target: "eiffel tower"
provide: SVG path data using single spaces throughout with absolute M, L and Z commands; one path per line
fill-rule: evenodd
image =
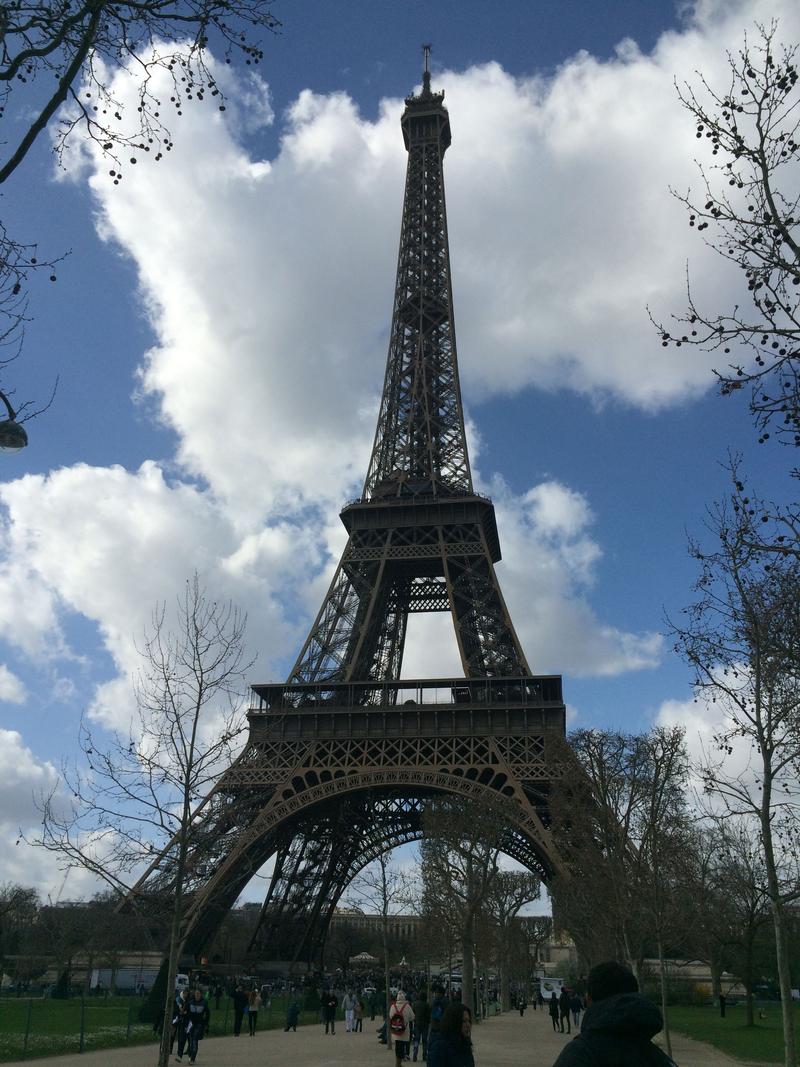
M 504 808 L 503 851 L 546 880 L 563 868 L 548 830 L 547 797 L 550 782 L 559 774 L 554 748 L 566 729 L 560 676 L 533 676 L 513 627 L 494 569 L 501 556 L 493 503 L 474 491 L 467 448 L 457 362 L 442 160 L 452 138 L 443 92 L 432 92 L 426 45 L 422 91 L 406 98 L 401 127 L 408 158 L 395 293 L 387 365 L 374 443 L 362 495 L 340 513 L 349 538 L 324 601 L 285 684 L 254 684 L 247 745 L 200 808 L 189 861 L 188 948 L 201 952 L 251 876 L 273 855 L 274 870 L 250 950 L 254 958 L 309 964 L 320 959 L 331 916 L 346 886 L 366 864 L 388 850 L 421 837 L 424 805 L 441 794 L 482 800 Z M 409 613 L 450 612 L 464 674 L 463 678 L 400 679 Z M 169 892 L 171 872 L 167 849 L 140 881 L 136 894 L 140 903 Z

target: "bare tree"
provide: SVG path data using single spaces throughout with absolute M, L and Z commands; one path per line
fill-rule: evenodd
M 43 260 L 39 257 L 37 245 L 20 243 L 10 236 L 4 225 L 0 221 L 0 390 L 2 390 L 6 368 L 21 355 L 28 315 L 29 296 L 28 287 L 33 274 L 47 275 L 52 283 L 56 281 L 56 260 Z M 47 409 L 52 401 L 52 394 L 47 404 L 37 410 L 33 410 L 33 404 L 30 400 L 16 401 L 14 388 L 7 388 L 3 395 L 6 404 L 0 403 L 0 420 L 7 417 L 20 424 L 30 420 Z
M 163 1006 L 164 1028 L 160 1059 L 162 1067 L 168 1062 L 173 983 L 187 932 L 184 921 L 184 892 L 189 856 L 196 836 L 196 809 L 230 759 L 245 722 L 240 708 L 244 676 L 251 665 L 244 653 L 245 618 L 231 603 L 221 604 L 208 599 L 195 574 L 178 602 L 178 626 L 174 632 L 167 629 L 165 605 L 157 607 L 141 649 L 142 665 L 135 686 L 137 709 L 126 735 L 115 733 L 106 747 L 86 722 L 81 724 L 80 741 L 87 765 L 81 768 L 63 768 L 61 781 L 42 802 L 42 835 L 34 842 L 58 854 L 65 866 L 82 866 L 104 881 L 119 898 L 135 906 L 132 887 L 145 866 L 167 846 L 169 850 L 160 862 L 170 867 L 171 898 L 165 904 L 169 930 L 166 998 Z M 63 800 L 65 787 L 71 800 Z
M 636 847 L 642 807 L 646 802 L 649 770 L 646 752 L 638 737 L 612 731 L 584 730 L 570 734 L 569 745 L 577 765 L 575 773 L 564 777 L 554 791 L 552 807 L 557 839 L 570 869 L 570 877 L 553 881 L 556 921 L 568 929 L 585 959 L 591 963 L 600 958 L 625 958 L 637 974 L 647 932 L 641 888 L 643 857 Z
M 340 920 L 329 929 L 325 944 L 325 960 L 331 959 L 345 973 L 349 968 L 350 960 L 363 946 L 364 934 L 354 923 Z
M 29 944 L 29 932 L 36 920 L 40 907 L 39 895 L 37 889 L 10 882 L 2 882 L 0 886 L 0 971 L 6 970 L 6 956 L 19 955 Z
M 679 99 L 696 123 L 697 138 L 710 142 L 713 162 L 709 166 L 699 165 L 702 195 L 674 194 L 687 208 L 689 225 L 701 232 L 710 247 L 741 270 L 745 284 L 742 302 L 727 311 L 706 311 L 696 306 L 690 287 L 688 311 L 677 317 L 677 329 L 658 324 L 664 346 L 692 344 L 724 354 L 727 365 L 716 371 L 722 395 L 730 395 L 745 386 L 752 386 L 751 407 L 765 441 L 773 424 L 791 444 L 800 445 L 800 185 L 800 91 L 796 66 L 798 46 L 782 46 L 777 38 L 777 22 L 759 27 L 736 54 L 728 53 L 729 78 L 724 89 L 713 88 L 700 73 L 698 86 L 678 86 Z M 733 351 L 745 349 L 738 363 Z
M 428 902 L 425 910 L 429 912 L 443 911 L 459 924 L 462 959 L 462 996 L 465 1004 L 472 1007 L 474 1000 L 474 953 L 475 925 L 478 914 L 485 905 L 499 871 L 500 840 L 508 820 L 501 810 L 476 801 L 449 797 L 430 803 L 423 816 L 424 837 L 420 846 L 423 899 Z
M 252 68 L 263 56 L 259 35 L 280 28 L 268 0 L 130 0 L 65 0 L 57 4 L 31 0 L 0 5 L 0 114 L 8 139 L 0 144 L 0 186 L 15 174 L 42 133 L 55 123 L 54 148 L 59 160 L 76 128 L 97 144 L 113 164 L 108 179 L 119 185 L 126 167 L 148 157 L 158 161 L 174 146 L 170 122 L 178 120 L 188 105 L 225 108 L 224 94 L 207 58 L 211 48 L 228 64 L 237 54 Z M 55 265 L 63 256 L 41 260 L 34 245 L 11 236 L 0 221 L 0 369 L 10 356 L 3 357 L 2 349 L 19 353 L 28 316 L 28 284 L 37 272 L 56 280 Z M 114 73 L 126 66 L 137 85 L 135 125 L 125 125 L 123 106 L 111 87 Z M 22 422 L 35 416 L 31 402 L 14 403 Z M 157 73 L 166 73 L 168 82 L 155 90 Z
M 495 878 L 488 894 L 486 908 L 492 918 L 497 946 L 497 960 L 500 979 L 501 1004 L 504 1012 L 510 1009 L 510 973 L 509 969 L 513 946 L 518 940 L 518 917 L 522 907 L 538 898 L 541 890 L 541 880 L 535 875 L 524 872 L 500 871 Z
M 23 161 L 36 140 L 57 115 L 58 129 L 54 142 L 57 153 L 62 153 L 69 134 L 78 126 L 116 160 L 123 150 L 134 163 L 139 155 L 152 152 L 156 159 L 173 144 L 163 113 L 170 109 L 177 118 L 190 101 L 201 103 L 209 96 L 224 111 L 223 93 L 207 63 L 208 50 L 217 47 L 228 62 L 238 53 L 248 66 L 258 64 L 263 55 L 257 33 L 279 28 L 268 0 L 201 0 L 197 2 L 150 0 L 123 2 L 108 0 L 71 0 L 57 5 L 23 0 L 0 9 L 0 102 L 5 120 L 17 119 L 22 132 L 12 141 L 0 166 L 0 185 L 8 179 Z M 138 129 L 132 133 L 123 131 L 121 108 L 109 85 L 112 72 L 127 65 L 136 74 L 138 89 Z M 165 97 L 156 97 L 152 86 L 156 71 L 167 73 L 170 87 Z
M 682 917 L 675 907 L 676 874 L 690 838 L 685 799 L 688 773 L 688 766 L 683 729 L 676 727 L 671 729 L 656 727 L 639 739 L 645 754 L 647 770 L 645 795 L 636 816 L 635 843 L 640 859 L 641 885 L 645 906 L 655 939 L 658 955 L 664 1038 L 668 1055 L 672 1055 L 667 989 L 667 973 L 665 961 L 665 940 L 681 923 Z
M 683 843 L 683 787 L 686 765 L 682 731 L 656 728 L 641 736 L 595 730 L 577 731 L 568 738 L 577 769 L 555 788 L 551 804 L 557 841 L 570 869 L 570 876 L 553 881 L 556 921 L 570 932 L 583 958 L 590 966 L 604 958 L 624 958 L 637 974 L 648 943 L 657 942 L 661 960 L 672 892 L 670 859 Z
M 389 934 L 392 915 L 413 903 L 416 892 L 414 880 L 401 870 L 391 865 L 390 853 L 382 853 L 378 858 L 361 870 L 347 889 L 346 898 L 348 905 L 367 914 L 377 915 L 380 919 L 380 924 L 384 970 L 386 1035 L 387 1049 L 392 1049 L 392 1037 L 389 1025 L 390 1011 L 390 945 Z
M 798 859 L 800 800 L 797 790 L 797 773 L 800 763 L 800 681 L 797 655 L 798 613 L 800 602 L 800 561 L 793 555 L 767 555 L 750 543 L 750 517 L 724 504 L 712 509 L 708 525 L 715 544 L 708 550 L 695 543 L 690 548 L 700 567 L 696 600 L 686 611 L 686 622 L 673 626 L 677 649 L 693 669 L 697 696 L 716 704 L 721 714 L 712 750 L 706 752 L 701 771 L 705 792 L 729 815 L 754 818 L 759 828 L 776 942 L 777 966 L 781 996 L 787 1067 L 796 1067 L 797 1059 L 789 959 L 787 907 L 800 897 Z
M 553 921 L 551 916 L 527 916 L 520 919 L 517 925 L 522 937 L 524 938 L 526 953 L 530 959 L 534 973 L 540 965 L 543 946 L 553 939 Z
M 746 1025 L 754 1027 L 754 985 L 760 974 L 762 934 L 770 922 L 769 890 L 759 832 L 756 823 L 750 818 L 717 819 L 717 829 L 720 844 L 719 857 L 719 880 L 724 889 L 730 926 L 728 931 L 729 945 L 733 969 L 746 989 Z M 775 946 L 769 946 L 773 954 Z

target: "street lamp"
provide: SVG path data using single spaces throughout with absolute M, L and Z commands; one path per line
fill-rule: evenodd
M 5 394 L 0 390 L 0 399 L 4 403 L 8 413 L 8 418 L 0 421 L 0 451 L 7 452 L 17 452 L 29 444 L 27 434 L 22 424 L 16 421 L 16 414 Z

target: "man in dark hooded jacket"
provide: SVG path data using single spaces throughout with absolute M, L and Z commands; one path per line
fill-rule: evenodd
M 662 1029 L 663 1019 L 657 1006 L 639 993 L 636 978 L 628 968 L 616 962 L 601 963 L 591 971 L 587 980 L 587 997 L 589 1006 L 584 1015 L 580 1034 L 565 1047 L 555 1062 L 554 1067 L 675 1067 L 674 1062 L 651 1039 Z

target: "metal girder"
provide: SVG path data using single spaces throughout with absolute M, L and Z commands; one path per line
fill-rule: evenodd
M 289 680 L 293 682 L 363 679 L 393 680 L 400 677 L 408 613 L 415 611 L 451 611 L 465 677 L 528 675 L 530 671 L 504 601 L 482 524 L 459 524 L 371 530 L 368 536 L 351 536 L 322 607 Z

